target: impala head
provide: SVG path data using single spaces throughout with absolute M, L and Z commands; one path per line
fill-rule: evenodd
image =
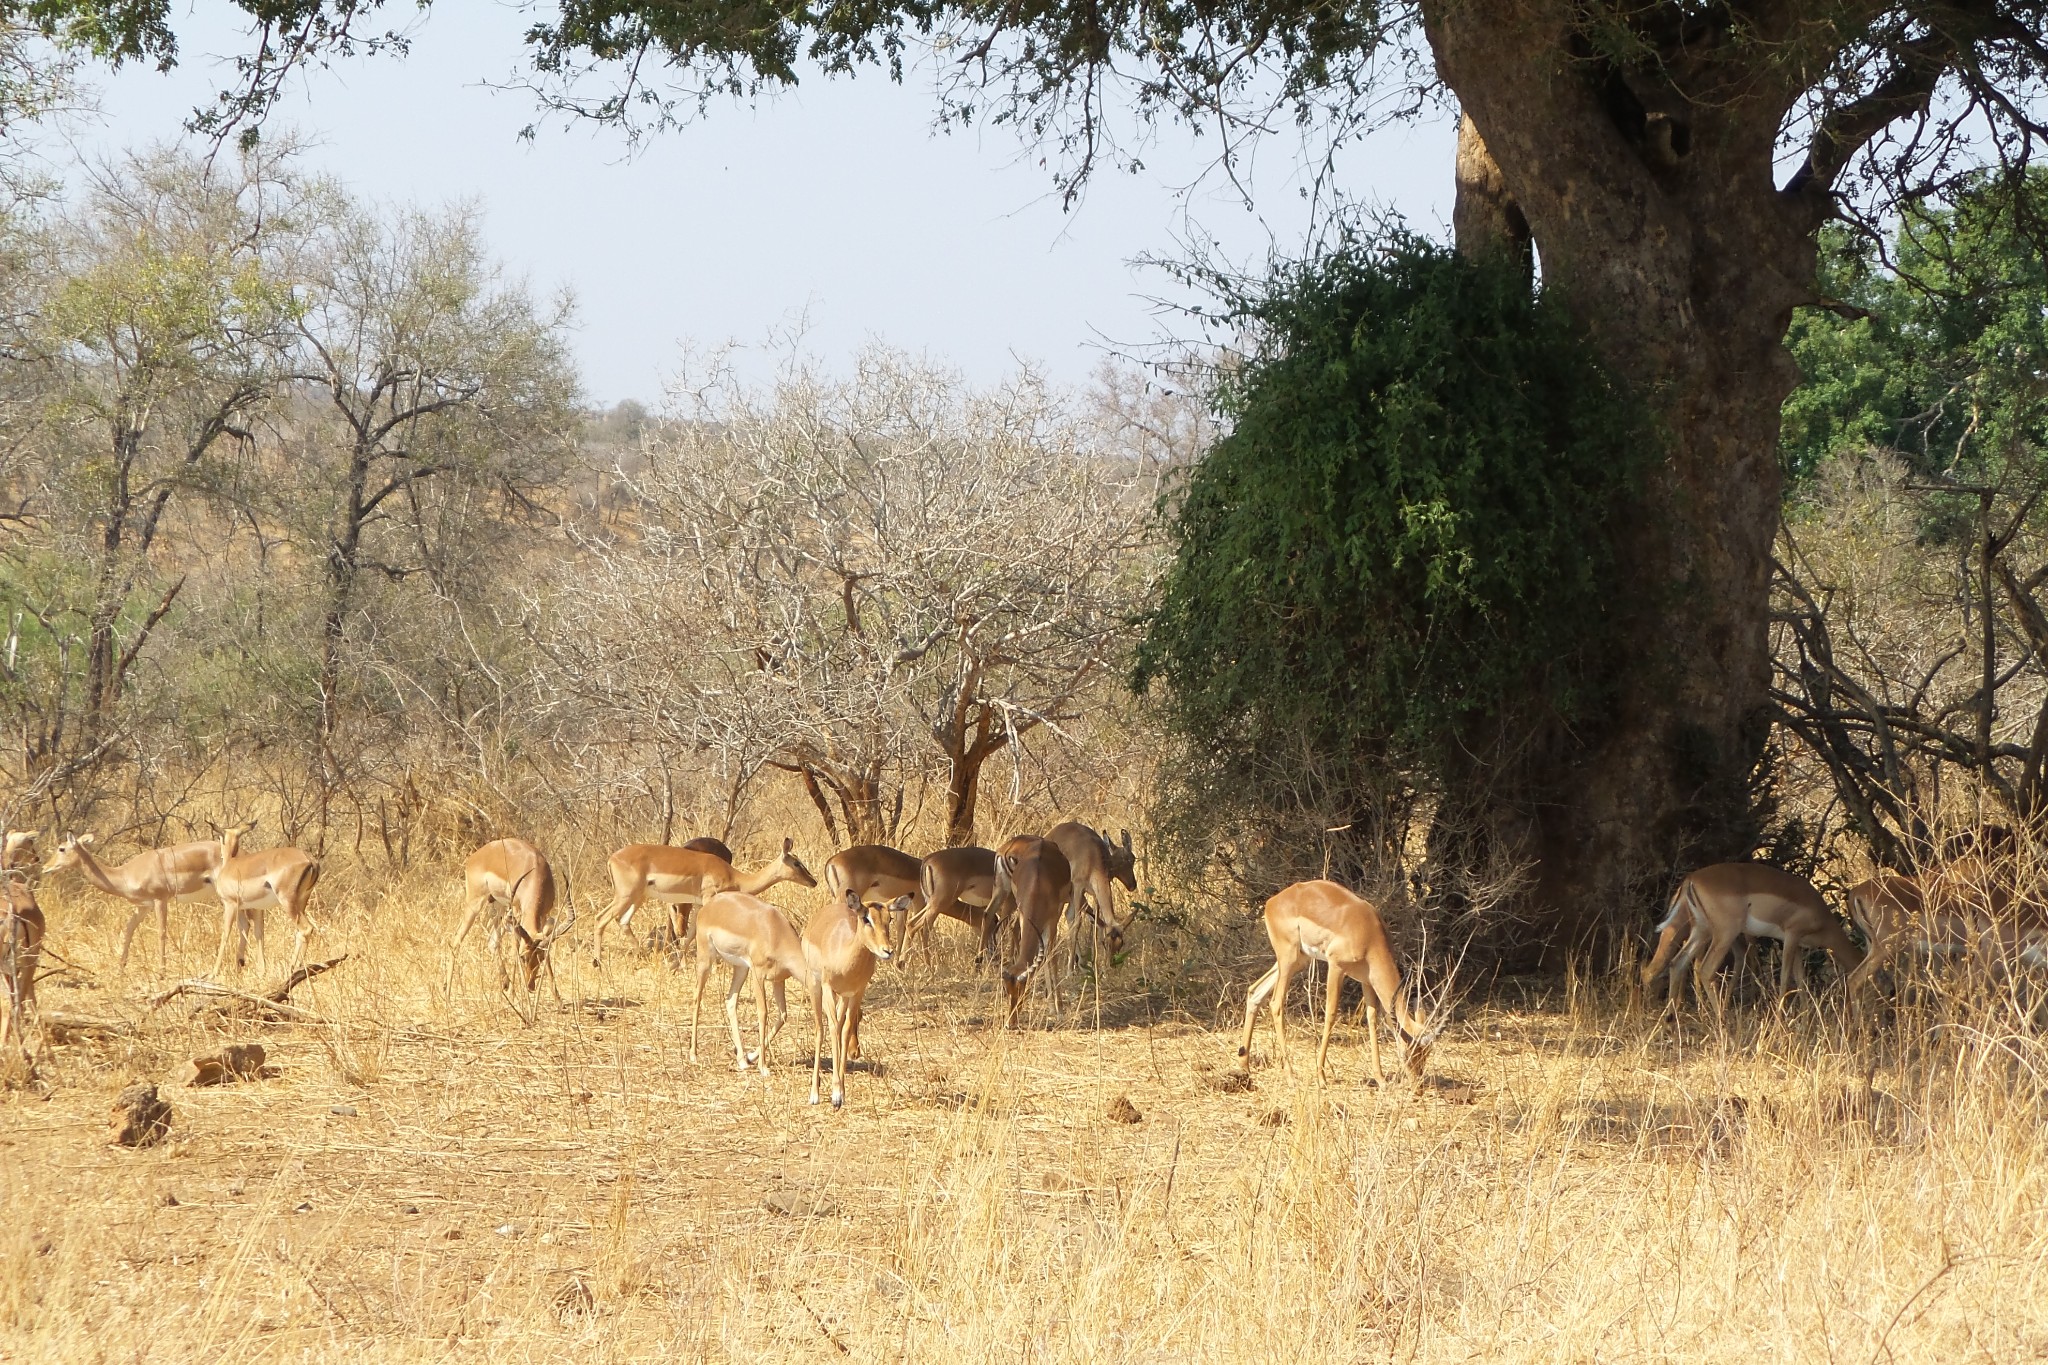
M 1130 833 L 1127 828 L 1121 831 L 1121 844 L 1111 841 L 1106 830 L 1101 834 L 1106 856 L 1105 865 L 1108 875 L 1122 883 L 1127 890 L 1133 891 L 1137 889 L 1135 874 L 1135 856 Z
M 37 859 L 39 830 L 11 831 L 5 836 L 4 850 L 0 850 L 0 870 L 30 869 Z
M 817 887 L 817 880 L 793 852 L 793 839 L 786 837 L 784 841 L 782 851 L 774 866 L 778 868 L 783 878 L 805 888 Z
M 895 911 L 900 907 L 908 909 L 910 897 L 901 897 L 894 903 L 864 902 L 857 891 L 849 889 L 846 893 L 846 905 L 855 922 L 857 936 L 862 945 L 879 960 L 886 961 L 893 957 L 896 949 L 893 928 Z
M 546 964 L 551 944 L 568 925 L 554 920 L 545 926 L 537 939 L 528 934 L 523 921 L 521 893 L 533 877 L 533 869 L 529 868 L 514 881 L 508 893 L 510 923 L 518 940 L 520 973 L 523 986 L 529 992 L 536 990 L 540 970 Z
M 227 857 L 238 856 L 240 840 L 253 830 L 258 822 L 254 817 L 250 817 L 225 827 L 215 825 L 217 837 Z
M 1419 1081 L 1423 1074 L 1430 1052 L 1443 1030 L 1442 1024 L 1434 1022 L 1428 1012 L 1421 1006 L 1415 1006 L 1406 1025 L 1421 1030 L 1416 1034 L 1409 1034 L 1405 1028 L 1400 1031 L 1401 1043 L 1401 1062 L 1411 1077 Z
M 52 858 L 43 870 L 46 875 L 82 865 L 85 847 L 92 843 L 94 836 L 88 833 L 67 838 L 61 842 Z

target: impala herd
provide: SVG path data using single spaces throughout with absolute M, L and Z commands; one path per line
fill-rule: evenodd
M 1128 830 L 1118 842 L 1082 823 L 1064 822 L 1042 836 L 1016 836 L 997 848 L 949 847 L 922 858 L 876 843 L 841 850 L 824 865 L 825 904 L 799 929 L 762 893 L 779 884 L 819 885 L 786 838 L 777 857 L 743 872 L 720 840 L 626 845 L 608 858 L 613 893 L 591 935 L 593 962 L 601 967 L 604 931 L 628 926 L 643 903 L 659 904 L 673 940 L 694 947 L 696 984 L 689 1049 L 694 1062 L 703 993 L 718 966 L 730 969 L 724 1006 L 738 1070 L 768 1072 L 768 1054 L 788 1015 L 786 988 L 793 980 L 810 998 L 815 1026 L 811 1103 L 818 1103 L 825 1056 L 831 1058 L 833 1106 L 844 1104 L 847 1061 L 859 1057 L 863 1002 L 878 962 L 904 963 L 942 916 L 964 923 L 976 937 L 979 961 L 996 959 L 1004 935 L 1011 941 L 1000 972 L 1013 1025 L 1030 982 L 1054 953 L 1063 919 L 1073 933 L 1087 920 L 1113 954 L 1124 945 L 1129 918 L 1117 912 L 1113 882 L 1136 891 L 1135 856 Z M 2022 892 L 2010 870 L 2011 835 L 1995 829 L 1953 843 L 1918 877 L 1884 871 L 1847 891 L 1848 917 L 1868 948 L 1860 948 L 1811 882 L 1766 863 L 1717 863 L 1683 876 L 1669 901 L 1642 984 L 1668 976 L 1667 1008 L 1676 1015 L 1695 967 L 1710 981 L 1742 941 L 1769 938 L 1781 943 L 1777 999 L 1804 985 L 1807 955 L 1818 948 L 1834 956 L 1852 1006 L 1882 966 L 1902 953 L 1973 957 L 1993 973 L 2048 964 L 2048 900 Z M 1409 997 L 1377 907 L 1340 884 L 1318 879 L 1289 886 L 1264 903 L 1264 926 L 1276 960 L 1248 989 L 1239 1061 L 1248 1070 L 1260 1006 L 1271 1011 L 1280 1063 L 1287 1065 L 1284 1003 L 1295 974 L 1315 961 L 1326 966 L 1325 1009 L 1315 1066 L 1322 1077 L 1344 980 L 1359 982 L 1373 1075 L 1382 1085 L 1379 1014 L 1394 1023 L 1402 1067 L 1418 1081 L 1444 1020 Z M 92 853 L 90 833 L 63 839 L 42 872 L 76 869 L 89 884 L 134 906 L 120 938 L 118 961 L 125 967 L 137 928 L 155 910 L 160 966 L 166 961 L 170 901 L 213 896 L 223 912 L 213 975 L 223 972 L 231 946 L 240 969 L 252 938 L 264 969 L 264 912 L 281 907 L 296 930 L 295 967 L 314 927 L 308 904 L 321 872 L 318 861 L 294 847 L 241 852 L 253 820 L 220 829 L 218 837 L 145 851 L 110 868 Z M 457 952 L 480 918 L 486 918 L 492 954 L 509 937 L 529 998 L 544 970 L 559 1003 L 550 950 L 576 923 L 573 897 L 543 853 L 528 841 L 505 837 L 482 846 L 464 864 L 464 898 L 448 950 L 443 992 L 451 991 Z M 0 848 L 0 1045 L 24 1042 L 46 922 L 27 879 L 38 860 L 35 832 L 9 832 Z M 740 1022 L 740 996 L 752 983 L 756 1048 L 747 1050 Z

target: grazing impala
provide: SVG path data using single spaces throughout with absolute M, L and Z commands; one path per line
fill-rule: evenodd
M 1804 954 L 1811 947 L 1825 947 L 1845 969 L 1854 967 L 1863 957 L 1817 890 L 1803 878 L 1764 863 L 1721 863 L 1699 869 L 1680 881 L 1658 932 L 1669 939 L 1689 923 L 1685 945 L 1671 962 L 1666 1006 L 1674 1016 L 1679 1012 L 1690 970 L 1698 960 L 1706 977 L 1713 978 L 1742 934 L 1779 939 L 1783 949 L 1777 997 L 1781 1003 L 1795 984 L 1806 987 Z M 1664 968 L 1655 959 L 1643 974 L 1645 986 Z
M 1046 837 L 1061 848 L 1068 861 L 1072 876 L 1072 893 L 1068 921 L 1078 932 L 1079 914 L 1088 912 L 1103 932 L 1113 953 L 1121 950 L 1125 935 L 1124 922 L 1115 914 L 1112 881 L 1121 881 L 1128 890 L 1135 891 L 1135 858 L 1128 829 L 1123 831 L 1121 846 L 1111 842 L 1107 835 L 1077 822 L 1065 822 L 1054 827 Z
M 119 965 L 125 966 L 136 930 L 153 907 L 158 923 L 160 967 L 167 961 L 168 917 L 170 901 L 195 899 L 214 894 L 216 876 L 223 864 L 238 853 L 240 839 L 256 824 L 252 819 L 223 830 L 220 839 L 188 842 L 142 852 L 111 869 L 101 864 L 88 848 L 94 837 L 89 833 L 64 840 L 43 872 L 47 875 L 75 867 L 93 885 L 136 906 L 124 929 L 118 956 Z
M 993 850 L 977 846 L 960 846 L 936 851 L 923 861 L 920 877 L 922 907 L 903 938 L 897 960 L 900 966 L 908 954 L 912 937 L 928 950 L 930 926 L 941 916 L 957 919 L 976 931 L 979 941 L 978 960 L 995 958 L 1001 917 L 996 913 L 997 885 L 997 855 Z
M 283 907 L 297 933 L 291 964 L 295 969 L 303 959 L 306 943 L 314 927 L 307 908 L 321 871 L 317 861 L 297 848 L 281 847 L 230 857 L 215 874 L 214 885 L 223 908 L 222 936 L 212 975 L 219 976 L 225 963 L 231 940 L 235 943 L 236 966 L 245 966 L 248 940 L 254 936 L 260 971 L 268 971 L 264 937 L 264 916 L 271 906 Z
M 859 893 L 847 889 L 843 899 L 819 911 L 804 928 L 801 943 L 817 1026 L 810 1104 L 818 1104 L 821 1057 L 829 1026 L 833 1069 L 832 1104 L 836 1109 L 844 1104 L 846 1063 L 858 1050 L 858 1032 L 865 992 L 872 978 L 877 959 L 888 960 L 896 950 L 892 930 L 893 907 L 863 901 Z
M 489 909 L 493 916 L 487 947 L 495 959 L 501 934 L 509 931 L 519 941 L 522 984 L 530 994 L 536 989 L 540 969 L 545 964 L 558 1003 L 560 996 L 549 954 L 552 944 L 566 934 L 574 922 L 573 901 L 565 901 L 566 914 L 558 921 L 554 914 L 557 902 L 555 877 L 548 859 L 532 844 L 520 839 L 500 839 L 482 846 L 466 860 L 464 872 L 465 908 L 451 941 L 443 993 L 451 989 L 457 951 L 480 914 Z
M 35 1010 L 35 988 L 40 952 L 45 931 L 45 920 L 32 890 L 19 869 L 0 870 L 0 1049 L 11 1041 L 26 1050 L 28 1016 Z
M 1264 912 L 1265 926 L 1277 962 L 1248 989 L 1245 1026 L 1238 1057 L 1247 1072 L 1259 1005 L 1269 1000 L 1282 1067 L 1288 1066 L 1284 1026 L 1284 1004 L 1290 979 L 1310 960 L 1323 961 L 1328 967 L 1326 1010 L 1317 1058 L 1318 1079 L 1326 1073 L 1327 1054 L 1344 978 L 1356 979 L 1365 989 L 1364 1008 L 1375 1083 L 1385 1085 L 1379 1046 L 1379 1012 L 1385 1010 L 1397 1025 L 1403 1067 L 1419 1082 L 1429 1052 L 1441 1030 L 1422 1009 L 1409 1005 L 1382 919 L 1373 904 L 1337 883 L 1316 879 L 1290 885 L 1267 901 Z
M 1914 877 L 1886 871 L 1852 888 L 1847 896 L 1851 917 L 1872 945 L 1867 956 L 1848 979 L 1847 989 L 1852 1001 L 1887 961 L 1904 948 L 1936 956 L 1978 952 L 1988 970 L 2008 969 L 2017 961 L 2038 961 L 2048 950 L 2048 924 L 2038 907 L 2017 902 L 2009 883 L 1978 855 L 1968 854 Z
M 866 901 L 894 902 L 907 895 L 912 912 L 922 907 L 924 900 L 922 888 L 922 860 L 886 845 L 858 845 L 838 852 L 826 863 L 824 882 L 831 905 L 839 907 L 850 890 Z M 908 912 L 891 912 L 897 914 L 892 941 L 901 941 L 905 938 Z
M 1050 840 L 1029 836 L 1011 838 L 998 851 L 1000 889 L 1014 904 L 1018 933 L 1015 954 L 1002 974 L 1010 1005 L 1005 1025 L 1014 1023 L 1031 975 L 1042 965 L 1056 942 L 1061 915 L 1068 909 L 1072 894 L 1072 876 L 1065 854 Z M 1058 1003 L 1058 985 L 1054 984 L 1055 1008 Z
M 751 893 L 728 891 L 714 895 L 700 907 L 696 920 L 696 993 L 693 1008 L 690 1057 L 697 1061 L 697 1033 L 702 995 L 713 968 L 723 961 L 732 972 L 725 1003 L 739 1071 L 744 1073 L 752 1059 L 763 1076 L 768 1074 L 767 1052 L 787 1017 L 786 984 L 792 978 L 804 985 L 808 971 L 803 944 L 781 909 Z M 758 1052 L 750 1059 L 743 1046 L 736 999 L 751 976 L 756 1000 Z M 766 1024 L 767 991 L 772 984 L 778 1013 L 773 1031 Z
M 786 880 L 807 888 L 816 886 L 816 879 L 792 852 L 793 840 L 785 838 L 779 858 L 750 873 L 740 874 L 730 861 L 713 853 L 661 845 L 629 845 L 610 856 L 609 865 L 615 890 L 614 900 L 598 919 L 593 961 L 601 966 L 603 932 L 614 922 L 628 926 L 634 912 L 643 901 L 650 899 L 673 906 L 702 905 L 721 892 L 740 891 L 752 896 Z M 687 909 L 682 924 L 675 926 L 678 939 L 687 927 Z

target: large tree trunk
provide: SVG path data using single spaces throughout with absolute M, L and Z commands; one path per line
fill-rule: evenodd
M 1613 662 L 1614 699 L 1607 715 L 1543 746 L 1518 774 L 1473 773 L 1474 792 L 1453 794 L 1448 809 L 1485 810 L 1498 836 L 1535 863 L 1533 940 L 1551 952 L 1611 948 L 1616 931 L 1641 926 L 1674 870 L 1751 851 L 1749 780 L 1766 734 L 1768 563 L 1778 517 L 1778 411 L 1798 376 L 1781 342 L 1793 308 L 1811 298 L 1814 215 L 1789 202 L 1771 181 L 1776 113 L 1746 104 L 1741 91 L 1696 90 L 1686 103 L 1572 49 L 1566 12 L 1538 2 L 1509 10 L 1445 0 L 1424 7 L 1440 71 L 1460 98 L 1474 134 L 1461 142 L 1459 229 L 1491 249 L 1513 211 L 1532 231 L 1546 281 L 1583 320 L 1611 366 L 1646 398 L 1662 425 L 1662 449 L 1633 514 L 1615 518 L 1625 598 L 1617 603 L 1628 651 Z M 1499 181 L 1489 180 L 1469 154 L 1491 160 Z

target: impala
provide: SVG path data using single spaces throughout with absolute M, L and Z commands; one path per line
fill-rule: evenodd
M 1005 1025 L 1014 1023 L 1031 975 L 1041 966 L 1056 942 L 1061 914 L 1067 910 L 1073 893 L 1071 871 L 1065 855 L 1051 840 L 1023 835 L 1008 841 L 998 850 L 999 890 L 1014 904 L 1018 933 L 1014 957 L 1002 973 L 1010 1005 Z M 1055 1009 L 1058 1004 L 1058 986 L 1054 983 Z
M 1969 854 L 1913 877 L 1886 871 L 1852 888 L 1847 896 L 1851 917 L 1870 943 L 1870 952 L 1848 979 L 1847 990 L 1852 999 L 1902 947 L 1932 954 L 1980 953 L 1991 971 L 2019 960 L 2037 961 L 2048 948 L 2048 928 L 2038 907 L 2016 902 L 2011 886 L 1977 855 Z
M 1721 863 L 1702 868 L 1683 878 L 1674 892 L 1659 933 L 1670 938 L 1689 923 L 1685 944 L 1671 963 L 1666 1006 L 1675 1017 L 1681 1005 L 1689 973 L 1697 960 L 1708 979 L 1718 971 L 1741 935 L 1778 939 L 1783 947 L 1777 999 L 1782 1003 L 1794 984 L 1806 987 L 1804 954 L 1811 947 L 1825 947 L 1845 969 L 1854 967 L 1863 956 L 1817 890 L 1803 878 L 1764 863 Z M 1655 959 L 1643 977 L 1645 986 L 1663 969 Z
M 974 845 L 941 849 L 924 859 L 920 875 L 921 910 L 902 938 L 898 964 L 908 957 L 911 939 L 928 949 L 930 927 L 941 915 L 957 919 L 976 931 L 980 939 L 979 959 L 994 958 L 1001 918 L 996 912 L 997 886 L 997 854 L 992 850 Z
M 237 968 L 245 965 L 247 944 L 253 933 L 260 971 L 268 971 L 264 935 L 264 917 L 269 907 L 283 907 L 297 933 L 291 967 L 298 967 L 314 925 L 307 909 L 320 874 L 319 862 L 297 848 L 281 847 L 227 858 L 214 876 L 214 886 L 223 908 L 222 935 L 212 975 L 220 976 L 232 940 L 235 944 Z
M 557 900 L 555 877 L 549 862 L 534 845 L 521 839 L 500 839 L 482 846 L 466 861 L 464 871 L 465 902 L 462 916 L 450 944 L 443 993 L 451 989 L 456 953 L 480 914 L 489 908 L 493 915 L 487 950 L 497 959 L 500 935 L 508 931 L 519 940 L 522 983 L 530 995 L 536 988 L 540 968 L 546 964 L 551 985 L 558 1003 L 560 996 L 549 952 L 554 942 L 563 937 L 574 923 L 573 899 L 564 897 L 566 913 L 558 922 L 554 916 Z
M 1128 829 L 1123 831 L 1121 846 L 1110 841 L 1107 835 L 1077 822 L 1064 822 L 1054 827 L 1046 837 L 1061 848 L 1068 861 L 1072 876 L 1072 891 L 1068 922 L 1078 930 L 1079 914 L 1088 913 L 1104 933 L 1112 953 L 1120 951 L 1125 937 L 1124 924 L 1115 914 L 1112 881 L 1121 881 L 1129 891 L 1136 891 L 1135 858 Z
M 891 926 L 896 907 L 865 902 L 858 892 L 848 889 L 842 899 L 821 910 L 807 924 L 800 939 L 818 1032 L 814 1044 L 813 1082 L 809 1103 L 818 1104 L 821 1059 L 829 1026 L 833 1072 L 832 1103 L 836 1109 L 844 1104 L 846 1064 L 858 1051 L 858 1032 L 865 992 L 873 976 L 876 961 L 891 959 L 896 948 Z
M 726 890 L 713 896 L 699 908 L 696 920 L 696 993 L 693 1008 L 690 1057 L 697 1061 L 697 1032 L 703 992 L 713 969 L 720 961 L 730 966 L 732 974 L 725 1004 L 739 1072 L 746 1073 L 750 1059 L 744 1049 L 736 1005 L 740 991 L 751 976 L 756 1001 L 758 1050 L 753 1059 L 762 1075 L 768 1074 L 767 1052 L 787 1017 L 786 982 L 793 978 L 806 983 L 808 970 L 803 944 L 781 909 L 751 893 Z M 765 1021 L 768 986 L 773 985 L 778 1015 L 772 1032 Z
M 601 966 L 603 932 L 614 922 L 626 927 L 641 902 L 650 899 L 672 906 L 703 905 L 721 892 L 740 891 L 752 896 L 786 880 L 807 888 L 816 886 L 816 879 L 792 852 L 793 841 L 785 837 L 779 858 L 750 873 L 740 874 L 729 860 L 710 852 L 659 845 L 630 845 L 610 855 L 609 866 L 615 890 L 614 899 L 598 919 L 593 961 Z M 682 924 L 673 926 L 679 939 L 687 928 L 688 911 L 684 909 Z
M 75 866 L 90 883 L 109 894 L 130 902 L 136 907 L 123 932 L 118 957 L 119 964 L 125 967 L 136 930 L 153 907 L 158 921 L 160 967 L 167 961 L 169 904 L 174 900 L 196 899 L 213 893 L 216 875 L 225 862 L 238 854 L 240 838 L 255 826 L 252 819 L 223 830 L 219 839 L 188 842 L 143 852 L 110 869 L 100 863 L 87 846 L 94 842 L 91 833 L 64 840 L 44 870 L 46 876 Z
M 1397 1027 L 1403 1067 L 1419 1082 L 1430 1051 L 1441 1029 L 1420 1006 L 1411 1006 L 1402 989 L 1402 980 L 1379 912 L 1372 903 L 1335 882 L 1314 879 L 1289 886 L 1267 901 L 1263 920 L 1277 962 L 1248 989 L 1245 1024 L 1238 1058 L 1248 1073 L 1259 1005 L 1269 1001 L 1282 1067 L 1288 1066 L 1284 1025 L 1284 1003 L 1290 981 L 1311 960 L 1325 962 L 1328 980 L 1323 1027 L 1317 1055 L 1317 1078 L 1326 1074 L 1327 1056 L 1344 978 L 1356 979 L 1364 988 L 1363 1004 L 1375 1083 L 1385 1085 L 1379 1042 L 1379 1012 L 1386 1011 Z
M 11 831 L 5 835 L 4 844 L 0 844 L 0 871 L 31 868 L 39 858 L 38 847 L 39 831 Z
M 923 907 L 922 860 L 886 845 L 859 845 L 838 852 L 825 864 L 824 881 L 831 905 L 841 906 L 848 891 L 866 900 L 893 902 L 908 896 L 912 911 Z M 905 939 L 908 913 L 901 913 L 893 927 L 893 942 Z
M 45 920 L 33 892 L 17 868 L 0 873 L 0 1047 L 5 1047 L 10 1039 L 26 1048 L 27 1017 L 35 1007 L 35 988 L 40 952 L 45 931 Z

